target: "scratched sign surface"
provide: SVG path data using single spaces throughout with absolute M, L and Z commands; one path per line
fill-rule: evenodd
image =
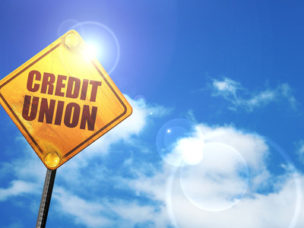
M 0 81 L 0 103 L 17 126 L 47 168 L 52 169 L 57 168 L 126 118 L 132 113 L 132 108 L 98 61 L 88 54 L 86 45 L 80 36 L 76 31 L 71 30 L 43 50 L 31 59 Z

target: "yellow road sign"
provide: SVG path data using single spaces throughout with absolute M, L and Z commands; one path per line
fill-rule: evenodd
M 47 168 L 56 169 L 126 118 L 132 113 L 132 108 L 98 61 L 93 57 L 88 55 L 85 43 L 76 31 L 71 30 L 0 81 L 0 103 L 17 126 Z

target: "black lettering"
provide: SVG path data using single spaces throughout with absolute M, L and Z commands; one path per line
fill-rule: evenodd
M 73 128 L 77 126 L 79 119 L 80 108 L 78 104 L 76 103 L 69 103 L 66 107 L 65 115 L 64 120 L 65 125 L 70 128 Z
M 94 129 L 96 118 L 97 111 L 97 107 L 93 106 L 92 108 L 92 112 L 90 114 L 90 109 L 88 105 L 84 105 L 83 108 L 82 116 L 81 120 L 80 129 L 85 129 L 86 125 L 88 126 L 88 130 L 89 130 L 93 131 Z
M 28 121 L 31 121 L 35 119 L 36 117 L 38 106 L 39 98 L 34 96 L 32 100 L 31 111 L 30 110 L 31 98 L 31 96 L 25 95 L 24 100 L 23 108 L 22 113 L 23 118 Z M 30 114 L 28 113 L 30 112 Z

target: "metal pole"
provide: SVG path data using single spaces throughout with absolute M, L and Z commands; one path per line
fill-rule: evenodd
M 38 216 L 36 226 L 36 228 L 45 228 L 47 218 L 53 189 L 56 174 L 56 170 L 53 170 L 47 169 L 44 186 L 42 195 L 41 200 Z

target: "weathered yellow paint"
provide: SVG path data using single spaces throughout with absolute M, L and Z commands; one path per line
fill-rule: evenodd
M 52 169 L 56 169 L 126 118 L 132 113 L 132 108 L 125 98 L 113 82 L 97 59 L 86 54 L 86 46 L 79 34 L 72 29 L 0 81 L 0 102 L 6 111 L 47 168 Z M 22 113 L 26 109 L 29 115 L 33 109 L 27 109 L 25 104 L 26 96 L 31 97 L 31 102 L 33 102 L 33 97 L 39 97 L 39 103 L 36 116 L 33 120 L 26 120 Z M 51 100 L 54 100 L 54 113 L 51 123 L 46 123 L 47 116 L 43 115 L 43 121 L 38 121 L 40 113 L 40 103 L 44 99 L 48 108 L 51 106 Z M 79 94 L 77 98 L 67 97 L 68 80 L 71 77 L 80 81 Z M 93 114 L 93 107 L 97 108 L 94 129 L 89 131 L 88 122 L 82 121 L 87 124 L 81 126 L 81 120 L 84 110 L 91 112 L 85 112 Z M 53 93 L 49 94 L 41 89 L 44 77 L 44 73 L 49 73 L 55 75 L 55 80 L 53 83 Z M 64 102 L 63 114 L 60 124 L 54 124 L 57 117 L 57 111 L 61 109 L 58 102 Z M 79 118 L 76 126 L 71 126 L 73 122 L 73 117 L 79 107 Z M 95 82 L 97 90 L 95 101 L 90 95 L 93 96 L 93 89 Z M 86 91 L 87 95 L 86 99 L 80 99 L 81 95 L 81 91 Z M 28 86 L 30 71 L 33 76 L 33 82 Z M 87 85 L 87 92 L 85 89 L 85 79 L 92 83 Z M 36 83 L 40 89 L 34 91 Z M 66 80 L 60 82 L 63 76 L 66 76 Z M 70 104 L 70 112 L 66 109 L 68 104 Z M 57 96 L 54 90 L 59 87 Z M 74 88 L 75 95 L 77 89 L 72 86 L 69 88 Z M 38 73 L 41 73 L 41 78 L 37 77 Z M 65 115 L 67 115 L 65 123 Z

